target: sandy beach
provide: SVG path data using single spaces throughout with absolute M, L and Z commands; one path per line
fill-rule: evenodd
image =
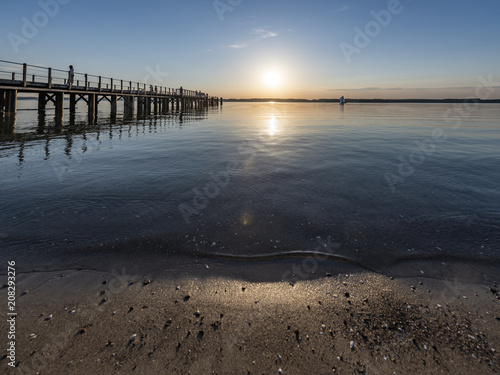
M 4 1 L 0 21 L 0 215 L 0 375 L 444 375 L 500 375 L 500 47 L 500 2 L 387 0 L 383 1 L 94 1 L 42 0 L 34 1 Z
M 489 285 L 441 280 L 425 277 L 400 278 L 359 270 L 339 274 L 331 263 L 318 268 L 312 280 L 284 281 L 256 281 L 247 276 L 269 273 L 273 268 L 277 274 L 291 265 L 279 263 L 234 265 L 212 261 L 161 275 L 136 272 L 132 277 L 124 266 L 109 273 L 84 269 L 20 273 L 17 278 L 16 369 L 9 367 L 10 358 L 4 354 L 0 361 L 2 372 L 26 374 L 245 374 L 423 374 L 486 374 L 499 372 L 500 316 L 498 288 L 493 282 Z M 5 285 L 0 292 L 4 301 L 7 294 Z M 1 331 L 7 332 L 8 327 L 4 318 Z M 226 269 L 226 276 L 221 275 L 218 269 Z M 233 275 L 239 270 L 242 277 Z

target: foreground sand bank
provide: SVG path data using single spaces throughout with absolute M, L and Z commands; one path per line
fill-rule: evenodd
M 18 290 L 28 291 L 17 297 L 16 368 L 9 368 L 6 355 L 0 360 L 1 372 L 39 374 L 275 374 L 358 374 L 426 373 L 483 374 L 500 372 L 497 351 L 500 347 L 500 312 L 496 285 L 453 283 L 425 278 L 400 279 L 369 272 L 345 274 L 299 282 L 251 282 L 229 277 L 196 276 L 163 278 L 81 270 L 27 273 L 18 277 Z M 1 290 L 3 301 L 7 294 L 5 288 Z M 7 332 L 8 328 L 4 321 L 2 331 Z

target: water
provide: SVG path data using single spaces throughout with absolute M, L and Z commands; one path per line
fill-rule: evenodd
M 498 264 L 500 257 L 500 166 L 498 152 L 500 137 L 500 106 L 488 103 L 466 108 L 460 104 L 392 104 L 260 103 L 225 103 L 223 107 L 205 111 L 127 120 L 120 114 L 112 120 L 103 105 L 96 125 L 87 124 L 84 106 L 79 106 L 76 118 L 57 126 L 50 111 L 43 122 L 37 121 L 36 102 L 21 101 L 14 135 L 5 124 L 0 140 L 0 230 L 1 260 L 14 257 L 27 268 L 53 268 L 68 264 L 90 267 L 86 254 L 140 251 L 144 257 L 154 257 L 160 247 L 163 256 L 203 252 L 241 254 L 265 254 L 295 250 L 320 251 L 344 255 L 373 270 L 379 270 L 392 261 L 433 258 L 441 262 L 460 261 L 483 265 Z

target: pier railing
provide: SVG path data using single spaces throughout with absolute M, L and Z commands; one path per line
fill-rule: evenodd
M 51 88 L 86 91 L 95 91 L 105 93 L 135 93 L 139 95 L 172 96 L 180 96 L 181 92 L 180 88 L 171 88 L 126 80 L 94 75 L 86 73 L 74 72 L 73 81 L 70 82 L 69 70 L 63 70 L 22 63 L 0 60 L 0 84 L 28 88 Z M 204 97 L 211 98 L 207 94 L 197 90 L 191 90 L 182 88 L 182 96 L 189 97 Z

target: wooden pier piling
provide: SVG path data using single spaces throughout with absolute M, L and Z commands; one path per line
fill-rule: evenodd
M 0 113 L 1 113 L 5 112 L 5 107 L 6 99 L 5 101 L 6 95 L 6 94 L 5 90 L 0 90 Z
M 133 117 L 134 113 L 134 97 L 132 96 L 126 96 L 128 97 L 124 97 L 124 116 L 128 118 L 129 118 Z M 138 114 L 140 117 L 142 113 L 143 112 L 139 113 L 140 107 L 140 106 L 138 103 Z M 139 104 L 140 98 L 138 98 L 138 102 Z
M 76 99 L 76 94 L 72 93 L 70 93 L 69 97 L 70 107 L 70 111 L 69 109 L 70 115 L 71 116 L 75 116 L 76 112 L 76 104 L 77 100 Z
M 116 116 L 117 110 L 117 96 L 111 96 L 110 100 L 111 110 L 111 116 Z
M 38 112 L 41 113 L 45 113 L 46 103 L 46 93 L 44 92 L 39 92 L 38 95 Z
M 0 134 L 14 134 L 15 132 L 16 127 L 17 123 L 17 117 L 15 116 L 5 116 L 0 116 Z
M 94 94 L 89 94 L 88 97 L 87 101 L 88 107 L 88 117 L 90 122 L 93 124 L 96 118 L 96 114 L 97 110 L 96 105 L 96 95 Z
M 137 101 L 137 113 L 138 117 L 142 117 L 144 114 L 144 104 L 145 98 L 141 96 L 138 96 Z
M 6 116 L 16 116 L 17 112 L 17 97 L 18 91 L 16 90 L 6 90 L 6 94 L 5 101 L 6 103 L 5 108 L 5 112 Z
M 60 118 L 61 119 L 63 118 L 64 110 L 64 93 L 60 92 L 56 92 L 58 93 L 55 93 L 55 106 L 56 118 Z

